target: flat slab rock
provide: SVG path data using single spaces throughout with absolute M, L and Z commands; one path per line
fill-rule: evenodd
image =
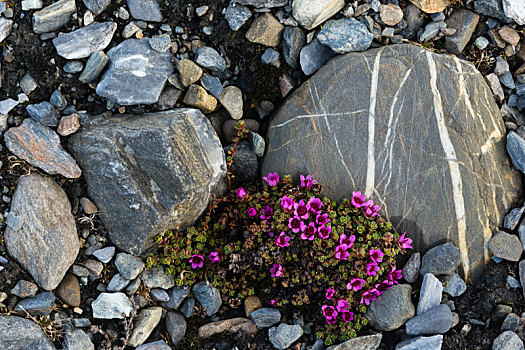
M 89 57 L 94 53 L 105 49 L 110 43 L 117 28 L 117 24 L 113 22 L 100 23 L 94 22 L 87 26 L 66 34 L 61 35 L 54 39 L 53 38 L 53 43 L 59 55 L 67 59 L 77 59 Z
M 32 320 L 20 317 L 12 316 L 0 316 L 0 343 L 2 346 L 2 350 L 38 349 L 39 350 L 57 350 L 51 341 L 46 336 L 38 324 Z
M 84 171 L 89 196 L 99 209 L 101 218 L 109 232 L 110 239 L 121 249 L 134 255 L 139 255 L 154 246 L 153 240 L 154 236 L 169 229 L 181 230 L 193 223 L 207 206 L 210 197 L 219 182 L 225 174 L 225 156 L 218 137 L 207 118 L 195 109 L 177 109 L 160 113 L 95 119 L 92 125 L 72 136 L 69 141 L 70 148 Z
M 361 190 L 381 205 L 380 214 L 391 221 L 398 232 L 407 231 L 407 235 L 414 239 L 414 250 L 423 251 L 444 241 L 452 240 L 460 250 L 462 267 L 466 274 L 477 273 L 489 258 L 487 243 L 492 236 L 491 227 L 501 226 L 503 216 L 521 196 L 522 187 L 519 175 L 511 166 L 505 151 L 504 126 L 490 90 L 480 73 L 469 63 L 450 56 L 439 55 L 412 45 L 395 45 L 360 53 L 353 53 L 335 58 L 293 93 L 272 120 L 267 141 L 268 149 L 264 162 L 262 174 L 275 171 L 295 176 L 310 173 L 323 184 L 324 194 L 336 200 L 351 197 L 351 191 Z

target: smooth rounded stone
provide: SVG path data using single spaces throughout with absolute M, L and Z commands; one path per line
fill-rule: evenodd
M 256 180 L 259 174 L 259 165 L 256 153 L 252 149 L 250 144 L 246 141 L 241 141 L 238 146 L 235 153 L 233 159 L 232 169 L 231 169 L 237 180 L 242 181 L 251 181 Z M 233 147 L 234 146 L 226 146 L 225 149 L 225 153 Z
M 421 287 L 419 301 L 417 307 L 417 315 L 421 314 L 433 307 L 440 304 L 442 295 L 443 289 L 442 283 L 431 273 L 424 274 L 423 281 Z
M 197 108 L 203 113 L 211 113 L 216 109 L 217 105 L 217 99 L 207 93 L 205 89 L 197 85 L 190 85 L 184 97 L 183 102 L 187 105 L 191 107 Z
M 382 22 L 389 26 L 394 26 L 398 24 L 403 18 L 403 14 L 404 15 L 402 10 L 398 5 L 394 5 L 390 4 L 391 5 L 381 5 L 380 8 L 380 17 Z
M 129 346 L 136 347 L 144 343 L 148 338 L 154 329 L 159 323 L 161 319 L 162 313 L 162 307 L 152 307 L 141 310 L 137 317 L 134 321 L 133 327 L 133 331 L 129 339 L 128 344 Z
M 180 308 L 180 312 L 184 315 L 185 318 L 189 318 L 193 316 L 194 312 L 195 304 L 195 299 L 190 297 L 190 298 L 185 299 Z
M 75 327 L 81 328 L 85 328 L 90 326 L 91 325 L 91 321 L 89 319 L 85 318 L 72 318 L 71 321 Z
M 28 105 L 26 108 L 26 110 L 30 116 L 32 118 L 44 125 L 50 127 L 54 127 L 58 125 L 60 119 L 60 115 L 54 106 L 48 102 L 44 101 L 38 104 Z
M 70 135 L 74 133 L 80 128 L 80 124 L 79 117 L 78 113 L 72 113 L 74 114 L 63 116 L 59 121 L 57 129 L 57 133 L 62 136 L 66 136 Z
M 261 300 L 257 297 L 252 295 L 247 297 L 244 302 L 244 308 L 246 316 L 249 318 L 251 313 L 262 308 L 263 306 Z
M 453 320 L 453 316 L 449 307 L 444 304 L 440 304 L 429 309 L 423 313 L 411 319 L 406 322 L 406 333 L 409 335 L 433 335 L 446 333 L 451 327 Z
M 35 284 L 31 282 L 23 280 L 19 280 L 16 285 L 11 291 L 11 295 L 12 294 L 21 298 L 24 298 L 31 297 L 35 296 L 38 291 L 38 286 Z
M 504 320 L 502 325 L 501 327 L 501 331 L 510 331 L 515 332 L 517 329 L 519 325 L 520 321 L 520 317 L 517 315 L 513 313 L 509 313 Z
M 211 316 L 218 312 L 222 303 L 221 295 L 218 289 L 214 287 L 206 281 L 202 281 L 194 285 L 192 289 L 195 297 L 206 311 L 207 316 Z
M 437 335 L 429 337 L 422 337 L 422 336 L 414 338 L 409 339 L 400 343 L 396 345 L 395 350 L 418 350 L 422 349 L 429 350 L 441 350 L 443 341 L 443 335 L 439 334 L 441 335 Z
M 161 94 L 157 103 L 159 110 L 163 111 L 164 110 L 173 109 L 173 108 L 176 104 L 182 95 L 182 91 L 176 88 L 172 87 L 167 87 Z
M 77 265 L 73 265 L 71 268 L 71 271 L 75 276 L 80 277 L 88 277 L 90 273 L 90 271 L 85 267 Z
M 242 91 L 238 87 L 234 86 L 228 86 L 222 90 L 223 92 L 219 99 L 221 103 L 225 108 L 233 119 L 238 120 L 242 118 L 243 114 L 243 100 Z
M 365 316 L 371 326 L 378 330 L 389 331 L 394 330 L 402 326 L 408 320 L 413 317 L 415 313 L 415 309 L 411 299 L 412 286 L 405 284 L 393 285 L 395 286 L 386 291 L 373 302 L 371 304 L 367 309 Z
M 290 67 L 294 69 L 298 68 L 299 64 L 299 56 L 302 49 L 306 43 L 306 37 L 303 30 L 298 27 L 287 26 L 283 31 L 282 51 L 284 60 Z
M 129 254 L 123 253 L 118 253 L 115 261 L 115 265 L 124 279 L 132 280 L 139 276 L 142 271 L 144 271 L 145 265 L 141 258 Z
M 192 61 L 188 59 L 184 59 L 178 62 L 178 70 L 180 74 L 183 86 L 187 87 L 196 82 L 201 78 L 203 71 L 199 66 Z
M 69 33 L 61 35 L 54 39 L 53 38 L 53 43 L 59 55 L 67 59 L 77 59 L 89 57 L 94 53 L 105 49 L 110 43 L 117 28 L 117 24 L 113 22 L 107 22 L 103 23 L 93 22 L 92 24 Z
M 445 47 L 448 51 L 454 54 L 460 54 L 464 49 L 470 40 L 479 20 L 479 15 L 471 11 L 464 9 L 458 11 L 454 11 L 448 20 L 445 21 L 447 28 L 456 29 L 456 32 L 452 35 L 446 36 Z
M 503 7 L 505 15 L 509 18 L 515 21 L 517 24 L 522 26 L 525 25 L 525 6 L 523 6 L 523 2 L 519 0 L 502 0 Z
M 266 144 L 264 138 L 260 135 L 254 132 L 250 132 L 250 136 L 249 140 L 253 150 L 258 157 L 263 157 L 265 152 Z
M 238 333 L 240 332 L 247 335 L 252 336 L 256 334 L 258 330 L 254 323 L 248 319 L 239 317 L 231 319 L 214 322 L 201 326 L 198 330 L 198 334 L 200 338 L 208 338 L 220 334 L 227 332 L 230 333 Z
M 266 50 L 261 57 L 261 59 L 262 63 L 267 64 L 269 64 L 278 60 L 279 60 L 280 55 L 278 51 L 277 51 L 272 48 L 270 48 Z
M 510 213 L 505 216 L 504 223 L 504 227 L 509 230 L 514 230 L 519 223 L 523 214 L 524 210 L 525 212 L 525 207 L 520 207 L 522 208 L 516 208 L 512 209 Z
M 343 18 L 338 20 L 331 20 L 325 23 L 317 36 L 317 38 L 321 44 L 328 46 L 336 53 L 344 53 L 356 51 L 363 51 L 369 48 L 372 42 L 373 36 L 365 25 L 353 18 Z
M 164 304 L 163 305 L 165 308 L 173 310 L 177 310 L 186 297 L 188 297 L 192 289 L 188 286 L 174 286 L 169 292 L 169 300 Z
M 72 73 L 72 74 L 80 72 L 83 70 L 84 66 L 82 61 L 74 60 L 73 61 L 69 61 L 65 64 L 63 68 L 64 72 L 68 73 Z
M 164 340 L 159 340 L 154 342 L 145 344 L 142 345 L 137 347 L 136 350 L 171 350 L 171 347 L 164 342 Z
M 342 9 L 345 4 L 345 0 L 337 0 L 328 2 L 325 0 L 293 0 L 292 5 L 292 14 L 296 21 L 304 27 L 305 29 L 310 30 L 321 24 L 330 18 Z
M 135 39 L 128 39 L 108 51 L 109 65 L 96 88 L 96 93 L 100 96 L 105 97 L 121 105 L 152 104 L 157 102 L 168 78 L 174 72 L 174 67 L 171 61 L 172 54 L 170 52 L 162 53 L 152 49 L 149 43 L 149 39 L 145 38 L 141 40 Z
M 381 342 L 382 336 L 381 332 L 376 334 L 366 336 L 362 336 L 352 339 L 340 344 L 328 347 L 327 350 L 357 350 L 355 349 L 364 350 L 375 350 L 379 348 Z
M 91 273 L 97 276 L 99 276 L 101 275 L 104 268 L 103 264 L 101 262 L 91 259 L 87 259 L 83 264 Z
M 200 111 L 189 109 L 178 109 L 158 113 L 104 118 L 86 126 L 69 139 L 69 147 L 85 171 L 88 193 L 99 209 L 101 218 L 109 232 L 109 236 L 115 246 L 136 256 L 155 246 L 154 237 L 168 229 L 183 230 L 194 222 L 202 213 L 226 170 L 225 156 L 219 140 L 208 119 Z M 167 289 L 171 286 L 147 286 Z M 134 279 L 124 272 L 123 277 Z M 151 187 L 144 187 L 145 180 Z M 169 283 L 173 283 L 172 275 Z
M 451 0 L 410 0 L 410 2 L 416 6 L 424 12 L 429 14 L 434 13 L 441 12 L 449 5 L 450 1 Z
M 163 22 L 163 17 L 158 4 L 157 0 L 127 0 L 128 10 L 132 17 L 138 20 L 141 20 L 149 22 Z
M 270 327 L 280 322 L 281 318 L 281 314 L 278 309 L 268 308 L 261 308 L 250 313 L 250 317 L 252 321 L 253 321 L 257 328 L 261 329 Z
M 97 79 L 104 69 L 110 58 L 102 51 L 97 51 L 92 54 L 86 63 L 86 66 L 79 78 L 80 81 L 84 83 L 91 83 Z
M 284 29 L 284 25 L 279 22 L 271 13 L 263 13 L 253 21 L 249 29 L 246 33 L 246 38 L 251 42 L 261 44 L 266 46 L 275 47 L 279 46 L 282 38 L 282 33 Z
M 83 0 L 83 2 L 88 9 L 95 15 L 98 15 L 104 11 L 108 6 L 111 2 L 111 0 Z
M 506 331 L 502 333 L 493 341 L 492 350 L 521 350 L 525 349 L 524 345 L 522 341 L 517 334 L 511 331 Z
M 237 0 L 231 0 L 226 10 L 225 17 L 232 31 L 238 31 L 246 22 L 252 15 L 252 14 L 249 8 L 243 5 L 239 4 Z
M 77 11 L 75 0 L 59 0 L 41 10 L 34 13 L 32 23 L 34 33 L 40 34 L 54 31 L 59 29 L 67 23 L 72 15 Z
M 33 172 L 29 175 L 24 176 L 19 179 L 17 187 L 11 202 L 11 213 L 20 219 L 23 224 L 20 229 L 16 230 L 9 226 L 5 229 L 4 238 L 7 251 L 33 278 L 40 287 L 45 290 L 52 290 L 56 288 L 77 256 L 80 246 L 77 234 L 75 220 L 71 212 L 71 205 L 65 192 L 53 179 Z
M 216 50 L 210 47 L 206 46 L 201 46 L 197 51 L 195 58 L 195 63 L 203 67 L 215 72 L 221 72 L 225 71 L 227 67 L 226 60 L 222 57 L 220 55 Z
M 168 312 L 165 321 L 165 325 L 173 345 L 177 345 L 185 336 L 187 326 L 184 317 L 180 313 L 176 312 Z
M 406 263 L 402 270 L 402 274 L 404 279 L 409 283 L 415 283 L 417 280 L 419 275 L 419 271 L 421 264 L 421 257 L 419 252 L 417 252 L 412 254 Z
M 105 264 L 109 263 L 113 257 L 115 253 L 115 248 L 114 246 L 110 246 L 105 248 L 99 249 L 93 252 L 93 255 L 100 261 Z
M 291 345 L 303 335 L 303 328 L 299 325 L 290 325 L 282 323 L 277 327 L 273 327 L 268 330 L 268 336 L 270 341 L 277 349 L 282 350 L 287 349 Z
M 83 198 L 80 198 L 80 204 L 84 213 L 88 215 L 91 215 L 99 211 L 98 210 L 98 209 L 94 203 L 89 199 L 85 197 L 81 197 Z M 104 254 L 108 254 L 110 252 L 111 248 L 112 247 L 103 248 L 109 250 L 105 251 L 104 250 Z M 114 246 L 113 248 L 113 255 L 114 253 Z
M 46 336 L 38 324 L 30 319 L 14 316 L 0 316 L 0 343 L 4 350 L 37 350 L 57 350 L 53 344 Z
M 300 63 L 302 71 L 307 75 L 311 75 L 321 68 L 324 64 L 330 60 L 335 54 L 330 48 L 320 43 L 320 41 L 316 38 L 309 44 L 305 46 L 301 49 L 300 56 Z
M 93 318 L 100 319 L 123 319 L 122 313 L 128 318 L 133 308 L 132 304 L 126 295 L 120 292 L 115 293 L 101 293 L 97 298 L 91 305 L 93 313 Z
M 162 302 L 166 302 L 169 301 L 170 298 L 168 294 L 165 290 L 156 288 L 157 289 L 152 289 L 150 292 L 151 297 L 156 301 Z
M 156 288 L 169 289 L 175 285 L 175 281 L 174 276 L 166 273 L 163 266 L 158 266 L 151 268 L 145 269 L 143 273 L 140 276 L 140 278 L 143 282 L 145 286 L 151 289 Z M 172 295 L 170 295 L 170 302 L 174 299 Z
M 56 294 L 64 303 L 73 307 L 80 307 L 81 299 L 80 285 L 77 278 L 73 274 L 67 273 L 61 282 L 58 286 L 56 290 Z
M 495 233 L 489 242 L 489 248 L 492 253 L 495 257 L 501 258 L 508 261 L 518 262 L 523 252 L 523 248 L 519 239 L 516 235 L 506 233 L 506 232 L 500 231 Z
M 17 304 L 13 310 L 19 313 L 25 314 L 26 312 L 32 315 L 45 315 L 50 313 L 56 306 L 55 302 L 56 298 L 52 292 L 44 292 L 40 293 L 33 297 L 24 299 Z
M 455 274 L 451 275 L 443 285 L 443 291 L 453 297 L 457 297 L 461 295 L 465 292 L 467 288 L 466 284 L 463 280 L 459 275 L 455 273 Z
M 437 246 L 427 251 L 423 257 L 420 271 L 420 275 L 424 276 L 427 273 L 431 273 L 436 276 L 453 274 L 460 264 L 461 256 L 460 250 L 451 241 Z
M 224 139 L 226 144 L 230 144 L 233 143 L 233 139 L 237 137 L 237 131 L 235 127 L 238 121 L 229 119 L 222 124 L 222 131 Z M 245 119 L 245 130 L 249 131 L 258 132 L 260 127 L 259 122 L 253 119 Z
M 112 292 L 119 292 L 121 291 L 129 285 L 131 281 L 125 278 L 120 274 L 115 274 L 110 281 L 107 286 L 107 291 Z
M 213 96 L 218 99 L 222 95 L 223 91 L 223 87 L 221 82 L 220 79 L 214 76 L 211 76 L 205 73 L 204 73 L 201 78 L 201 83 L 204 88 Z
M 152 37 L 149 42 L 151 47 L 155 50 L 162 53 L 168 52 L 171 46 L 171 39 L 169 34 L 160 34 L 162 35 L 157 35 Z

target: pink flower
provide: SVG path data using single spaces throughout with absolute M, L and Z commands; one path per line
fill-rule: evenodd
M 330 300 L 335 294 L 335 290 L 332 288 L 328 288 L 325 295 L 327 300 Z
M 301 226 L 305 225 L 304 224 L 298 217 L 292 217 L 294 218 L 290 218 L 289 221 L 288 227 L 295 233 L 297 233 L 301 230 Z
M 252 217 L 257 215 L 257 211 L 256 209 L 252 207 L 253 208 L 248 209 L 248 215 Z
M 377 273 L 380 269 L 380 268 L 377 263 L 378 262 L 372 262 L 366 265 L 366 271 L 369 276 L 373 276 L 377 275 Z
M 356 292 L 362 289 L 364 284 L 366 283 L 364 279 L 358 278 L 354 278 L 350 280 L 350 281 L 347 285 L 347 289 L 350 290 L 352 289 L 353 290 Z
M 272 268 L 270 268 L 271 276 L 272 277 L 280 277 L 284 275 L 283 268 L 280 264 L 273 264 Z
M 405 237 L 406 233 L 405 231 L 400 237 L 399 236 L 398 242 L 401 246 L 402 249 L 413 249 L 412 245 L 411 247 L 412 239 Z
M 272 306 L 277 304 L 276 303 L 276 302 L 273 298 L 271 301 L 270 299 L 270 303 Z
M 305 178 L 303 175 L 300 175 L 300 179 L 301 183 L 300 185 L 303 189 L 304 188 L 310 189 L 314 183 L 318 181 L 317 179 L 312 179 L 311 175 L 307 175 Z
M 382 262 L 382 259 L 385 254 L 379 249 L 372 249 L 368 253 L 372 261 L 378 262 Z
M 399 280 L 402 278 L 402 270 L 396 270 L 395 266 L 394 268 L 393 266 L 392 268 L 388 275 L 388 279 L 392 281 Z
M 275 172 L 273 173 L 269 173 L 267 177 L 263 177 L 263 181 L 264 179 L 268 184 L 271 188 L 272 187 L 276 186 L 279 182 L 280 179 L 278 174 Z
M 192 256 L 189 260 L 190 264 L 191 262 L 192 269 L 201 268 L 203 267 L 204 257 L 201 255 L 192 255 Z
M 270 231 L 269 230 L 268 234 L 272 239 L 274 236 L 274 232 Z
M 320 238 L 325 239 L 329 238 L 331 231 L 332 231 L 331 226 L 324 226 L 324 225 L 318 228 L 318 234 Z
M 212 264 L 220 261 L 219 252 L 217 251 L 213 251 L 215 252 L 211 252 L 209 256 L 209 261 L 210 259 Z
M 239 198 L 243 198 L 246 194 L 246 192 L 243 187 L 239 187 L 237 190 L 237 197 Z
M 309 215 L 308 211 L 309 211 L 310 208 L 309 205 L 305 205 L 304 201 L 302 200 L 298 201 L 300 202 L 294 204 L 295 212 L 294 210 L 294 215 L 302 219 L 307 219 Z
M 344 250 L 350 249 L 353 245 L 355 241 L 356 237 L 353 235 L 352 235 L 348 237 L 343 233 L 340 237 L 340 245 L 342 246 Z
M 382 293 L 382 292 L 387 290 L 391 288 L 392 287 L 394 283 L 393 281 L 385 280 L 379 284 L 376 284 L 375 287 L 376 289 Z
M 349 311 L 344 311 L 346 312 L 342 312 L 341 315 L 342 318 L 345 323 L 348 323 L 353 320 L 353 313 Z
M 372 217 L 379 216 L 378 211 L 380 208 L 380 206 L 378 205 L 374 206 L 373 200 L 370 200 L 365 203 L 364 203 L 363 207 L 365 211 L 365 214 Z
M 304 225 L 304 226 L 302 229 L 303 233 L 301 234 L 301 238 L 304 240 L 308 240 L 312 241 L 315 237 L 315 232 L 316 234 L 317 230 L 314 223 L 312 222 L 310 222 L 308 226 Z
M 347 260 L 347 259 L 350 255 L 342 245 L 340 245 L 336 247 L 335 252 L 335 257 L 340 260 Z
M 324 225 L 331 221 L 330 220 L 328 217 L 328 214 L 324 213 L 326 214 L 318 214 L 316 217 L 316 223 L 319 225 Z
M 336 307 L 337 307 L 337 311 L 341 313 L 342 312 L 348 311 L 349 307 L 350 307 L 348 302 L 346 301 L 348 300 L 341 299 L 339 300 L 338 301 Z
M 265 207 L 267 208 L 262 209 L 260 217 L 261 219 L 268 220 L 272 217 L 273 213 L 273 209 L 271 207 L 267 206 Z
M 276 240 L 276 245 L 280 247 L 284 247 L 289 246 L 290 237 L 289 236 L 285 236 L 285 231 L 281 232 L 279 236 Z
M 360 304 L 370 305 L 371 302 L 377 299 L 377 295 L 375 293 L 375 288 L 364 292 L 360 301 Z
M 310 206 L 310 209 L 312 213 L 318 214 L 322 211 L 321 210 L 323 203 L 319 198 L 314 197 L 310 198 L 310 199 L 307 204 Z
M 284 210 L 291 210 L 295 207 L 294 206 L 295 203 L 293 199 L 284 195 L 281 199 L 281 205 Z
M 336 320 L 338 313 L 334 307 L 332 306 L 323 305 L 322 308 L 323 315 L 324 315 L 328 324 L 332 324 L 336 322 Z
M 362 207 L 366 200 L 366 196 L 359 191 L 353 191 L 352 194 L 351 204 L 356 208 L 358 208 Z

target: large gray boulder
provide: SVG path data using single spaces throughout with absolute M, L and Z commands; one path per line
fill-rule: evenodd
M 512 168 L 505 151 L 504 124 L 491 93 L 482 76 L 473 65 L 454 57 L 436 54 L 416 46 L 394 45 L 359 53 L 353 53 L 334 58 L 292 94 L 276 114 L 269 127 L 268 146 L 262 173 L 274 172 L 295 176 L 310 173 L 322 182 L 325 195 L 337 200 L 350 196 L 359 189 L 381 206 L 380 214 L 392 222 L 396 230 L 414 239 L 413 245 L 416 250 L 425 250 L 445 241 L 453 241 L 460 250 L 462 267 L 465 274 L 477 273 L 490 257 L 487 246 L 493 228 L 500 226 L 503 216 L 521 196 L 521 182 L 518 172 Z
M 0 316 L 0 342 L 2 350 L 57 350 L 51 342 L 46 336 L 38 324 L 29 319 L 13 316 Z
M 154 236 L 169 229 L 181 230 L 192 224 L 206 208 L 211 195 L 225 174 L 225 156 L 218 138 L 209 121 L 201 112 L 191 109 L 178 109 L 158 113 L 133 116 L 117 116 L 109 118 L 97 118 L 70 139 L 69 146 L 84 172 L 89 195 L 99 209 L 101 218 L 108 229 L 111 240 L 121 249 L 134 255 L 142 254 L 152 247 Z

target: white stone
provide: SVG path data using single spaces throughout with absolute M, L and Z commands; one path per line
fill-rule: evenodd
M 2 17 L 0 17 L 0 41 L 1 43 L 4 39 L 8 37 L 11 32 L 13 24 L 13 21 Z
M 345 4 L 345 0 L 335 0 L 331 1 L 321 0 L 294 0 L 292 4 L 292 12 L 293 16 L 302 26 L 308 30 L 313 29 L 330 18 L 343 8 Z
M 517 24 L 521 25 L 525 25 L 525 0 L 502 0 L 503 8 L 506 16 L 514 20 Z
M 101 293 L 96 300 L 92 302 L 93 317 L 99 319 L 123 319 L 122 313 L 128 318 L 133 309 L 133 305 L 128 298 L 124 293 L 116 292 L 118 293 Z

